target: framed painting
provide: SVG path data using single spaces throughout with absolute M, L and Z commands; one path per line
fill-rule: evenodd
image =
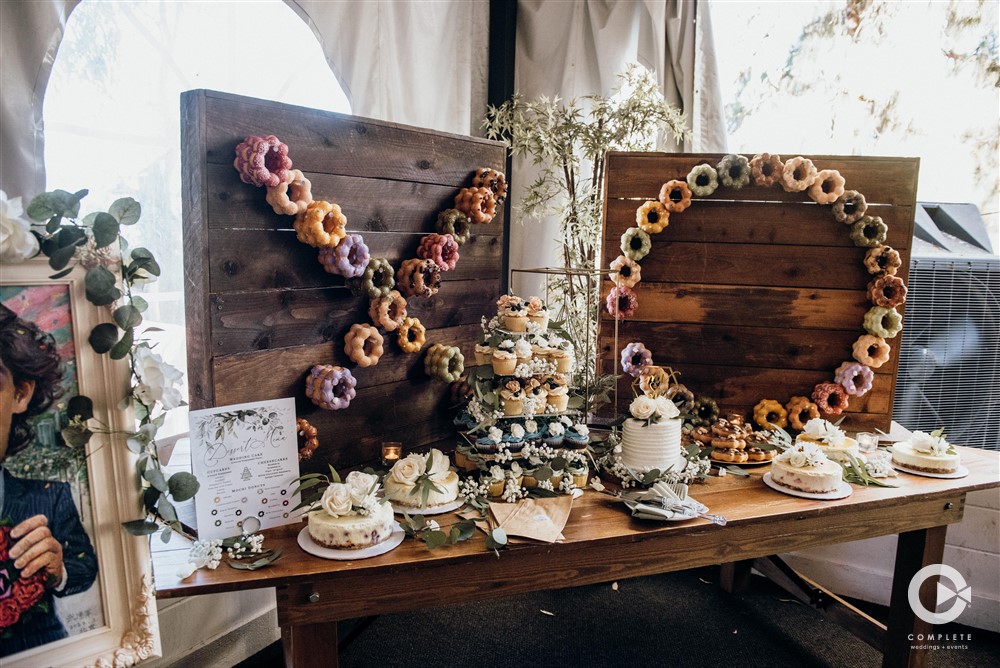
M 44 665 L 132 665 L 161 653 L 148 538 L 128 535 L 120 524 L 141 515 L 141 492 L 134 481 L 134 456 L 125 445 L 126 434 L 135 428 L 130 409 L 118 408 L 129 386 L 128 363 L 94 353 L 87 340 L 94 326 L 109 318 L 111 311 L 94 306 L 85 299 L 84 271 L 79 268 L 59 279 L 48 278 L 52 271 L 43 259 L 5 265 L 0 280 L 0 412 L 3 419 L 0 448 L 0 557 L 6 557 L 0 576 L 0 663 L 7 668 Z M 61 576 L 46 570 L 31 578 L 23 577 L 8 552 L 17 543 L 11 531 L 41 514 L 61 549 Z M 67 402 L 78 394 L 93 400 L 94 418 L 89 424 L 95 433 L 84 446 L 66 442 L 61 433 L 68 423 Z M 36 591 L 30 599 L 24 591 Z

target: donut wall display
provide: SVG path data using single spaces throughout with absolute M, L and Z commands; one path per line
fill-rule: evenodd
M 434 379 L 454 373 L 462 356 L 473 356 L 481 313 L 492 305 L 501 283 L 506 212 L 502 196 L 505 153 L 500 143 L 204 90 L 182 95 L 182 140 L 186 290 L 190 403 L 195 408 L 293 396 L 298 399 L 297 412 L 328 437 L 315 448 L 310 467 L 335 461 L 338 467 L 376 461 L 381 440 L 405 441 L 407 448 L 418 447 L 454 434 L 443 408 L 449 405 L 447 384 Z M 433 361 L 424 359 L 435 344 Z
M 889 429 L 901 336 L 905 335 L 905 300 L 919 163 L 918 159 L 838 156 L 616 153 L 608 155 L 602 266 L 622 274 L 604 282 L 600 358 L 603 372 L 612 372 L 620 351 L 613 350 L 615 317 L 620 341 L 641 340 L 666 364 L 681 373 L 681 381 L 700 398 L 715 400 L 723 411 L 736 411 L 750 419 L 756 407 L 780 405 L 776 420 L 795 399 L 809 398 L 829 420 L 844 418 L 848 430 Z M 618 396 L 630 397 L 624 380 Z

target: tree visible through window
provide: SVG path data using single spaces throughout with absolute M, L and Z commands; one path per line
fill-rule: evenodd
M 162 265 L 163 276 L 143 294 L 151 305 L 146 322 L 161 328 L 158 351 L 172 365 L 185 368 L 181 214 L 180 95 L 185 90 L 206 88 L 345 113 L 351 112 L 346 96 L 326 62 L 318 41 L 305 23 L 282 2 L 105 2 L 86 0 L 70 16 L 44 98 L 46 189 L 62 188 L 71 192 L 87 187 L 91 191 L 86 201 L 95 209 L 105 208 L 118 197 L 132 196 L 143 205 L 142 223 L 126 232 L 131 244 L 150 247 Z M 186 411 L 175 410 L 162 434 L 186 432 Z
M 997 236 L 1000 67 L 998 60 L 998 3 L 989 1 L 897 2 L 886 0 L 847 0 L 801 3 L 755 3 L 712 0 L 711 11 L 731 150 L 744 153 L 883 155 L 921 157 L 918 198 L 925 201 L 976 203 L 990 228 L 995 252 L 1000 250 Z

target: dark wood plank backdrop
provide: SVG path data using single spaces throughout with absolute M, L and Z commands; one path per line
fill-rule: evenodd
M 359 370 L 343 352 L 343 337 L 353 323 L 368 322 L 368 300 L 351 295 L 342 278 L 326 273 L 316 259 L 317 250 L 296 241 L 292 217 L 275 214 L 265 200 L 265 190 L 242 183 L 232 164 L 236 145 L 248 135 L 274 134 L 288 145 L 293 164 L 311 180 L 313 197 L 338 202 L 348 220 L 348 231 L 362 233 L 374 256 L 387 257 L 398 270 L 400 261 L 414 256 L 421 236 L 433 232 L 437 213 L 452 206 L 457 189 L 468 186 L 477 166 L 504 170 L 505 150 L 500 143 L 198 89 L 182 94 L 182 137 L 184 241 L 190 402 L 192 409 L 292 396 L 298 398 L 298 413 L 319 428 L 321 445 L 310 468 L 329 462 L 340 468 L 377 460 L 382 440 L 400 440 L 409 449 L 455 434 L 446 411 L 448 387 L 425 377 L 422 354 L 404 355 L 389 336 L 378 366 Z M 481 316 L 492 311 L 501 286 L 505 210 L 501 206 L 492 224 L 475 226 L 473 238 L 461 248 L 457 269 L 444 274 L 441 292 L 431 299 L 409 299 L 408 311 L 428 328 L 427 341 L 458 345 L 471 361 Z M 356 400 L 343 411 L 319 410 L 304 397 L 304 380 L 311 366 L 320 362 L 348 366 L 358 381 Z
M 863 266 L 865 251 L 849 239 L 849 227 L 834 220 L 830 207 L 817 205 L 806 194 L 750 185 L 738 190 L 721 187 L 708 198 L 696 198 L 685 212 L 673 215 L 667 229 L 653 236 L 652 252 L 641 262 L 642 280 L 635 289 L 640 304 L 634 317 L 619 324 L 618 350 L 614 350 L 614 320 L 602 309 L 600 365 L 603 372 L 621 371 L 617 361 L 620 349 L 630 341 L 643 341 L 653 353 L 655 362 L 681 372 L 681 380 L 696 394 L 712 396 L 724 407 L 748 413 L 761 398 L 786 402 L 793 395 L 809 395 L 818 382 L 832 381 L 834 368 L 852 357 L 851 344 L 864 332 L 862 318 L 870 306 L 865 291 L 870 278 Z M 607 159 L 602 267 L 620 255 L 620 235 L 635 224 L 635 212 L 643 200 L 656 199 L 663 182 L 683 178 L 698 163 L 717 164 L 723 156 L 710 154 L 612 153 Z M 880 215 L 889 227 L 887 243 L 900 252 L 903 263 L 898 275 L 907 281 L 919 159 L 834 156 L 809 156 L 820 169 L 838 169 L 850 188 L 865 194 L 871 215 Z M 874 389 L 862 398 L 852 397 L 844 426 L 850 430 L 889 429 L 901 338 L 907 332 L 904 316 L 904 331 L 889 342 L 893 351 L 889 362 L 875 371 Z M 619 413 L 632 395 L 627 375 L 619 386 Z M 605 280 L 601 295 L 605 298 L 613 284 Z

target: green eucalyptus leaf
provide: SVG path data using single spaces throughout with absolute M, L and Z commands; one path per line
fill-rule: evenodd
M 142 520 L 135 520 L 122 523 L 122 526 L 126 532 L 134 536 L 144 536 L 152 534 L 159 530 L 159 525 L 153 522 L 144 519 Z
M 48 234 L 54 234 L 60 229 L 62 220 L 61 216 L 54 216 L 48 220 L 46 224 L 45 229 Z
M 143 501 L 144 507 L 150 514 L 155 513 L 157 503 L 162 495 L 162 493 L 152 487 L 148 487 L 143 490 Z
M 70 247 L 55 248 L 45 255 L 49 256 L 49 266 L 55 270 L 60 271 L 65 269 L 73 257 L 76 251 L 76 246 L 68 246 Z M 68 271 L 73 271 L 71 266 Z
M 437 530 L 424 531 L 421 537 L 422 537 L 428 548 L 433 549 L 443 546 L 447 542 L 448 538 L 444 532 Z
M 94 328 L 89 336 L 88 340 L 93 350 L 99 354 L 103 354 L 108 352 L 117 344 L 119 337 L 119 330 L 114 324 L 108 323 L 101 323 Z
M 42 222 L 56 216 L 60 216 L 62 211 L 62 207 L 59 203 L 55 192 L 46 192 L 38 195 L 33 198 L 26 209 L 26 214 L 32 219 L 38 222 Z
M 93 235 L 96 248 L 104 248 L 114 243 L 118 239 L 120 228 L 118 221 L 111 215 L 107 213 L 101 212 L 96 215 L 93 225 Z
M 51 280 L 57 280 L 71 273 L 74 269 L 74 267 L 68 267 L 64 269 L 53 274 L 48 277 Z
M 161 497 L 157 505 L 157 509 L 160 515 L 165 521 L 172 522 L 177 520 L 176 510 L 173 504 L 164 496 Z
M 110 205 L 109 210 L 109 214 L 115 217 L 121 225 L 131 225 L 136 223 L 139 219 L 141 215 L 141 205 L 134 199 L 130 197 L 126 197 L 117 200 Z
M 106 268 L 99 265 L 87 270 L 85 280 L 86 298 L 92 303 L 99 306 L 108 305 L 114 302 L 121 296 L 121 292 L 116 288 L 116 276 Z
M 143 474 L 143 478 L 147 480 L 153 487 L 162 492 L 167 492 L 169 488 L 161 470 L 157 467 L 146 468 Z
M 115 321 L 121 329 L 129 329 L 142 323 L 142 312 L 132 304 L 126 304 L 115 309 L 113 316 Z
M 145 299 L 138 295 L 133 295 L 131 299 L 131 303 L 133 307 L 137 309 L 140 313 L 145 312 L 148 308 L 148 303 Z
M 82 420 L 86 421 L 92 418 L 94 414 L 93 409 L 93 401 L 88 397 L 84 395 L 77 395 L 68 400 L 66 410 L 67 415 L 71 418 L 78 417 Z
M 488 549 L 497 550 L 506 547 L 508 542 L 506 532 L 501 528 L 496 528 L 487 534 L 486 540 Z
M 200 484 L 196 477 L 190 473 L 181 471 L 173 474 L 167 481 L 170 495 L 174 501 L 179 502 L 186 501 L 194 497 L 200 487 Z
M 160 534 L 161 541 L 165 544 L 169 542 L 172 536 L 173 531 L 169 525 L 165 525 L 163 529 Z
M 134 329 L 130 328 L 126 329 L 122 337 L 111 349 L 109 354 L 112 359 L 119 360 L 123 359 L 128 356 L 131 351 L 134 340 Z
M 92 431 L 86 427 L 70 426 L 61 430 L 60 433 L 64 441 L 69 445 L 73 447 L 81 447 L 87 444 L 92 436 Z

